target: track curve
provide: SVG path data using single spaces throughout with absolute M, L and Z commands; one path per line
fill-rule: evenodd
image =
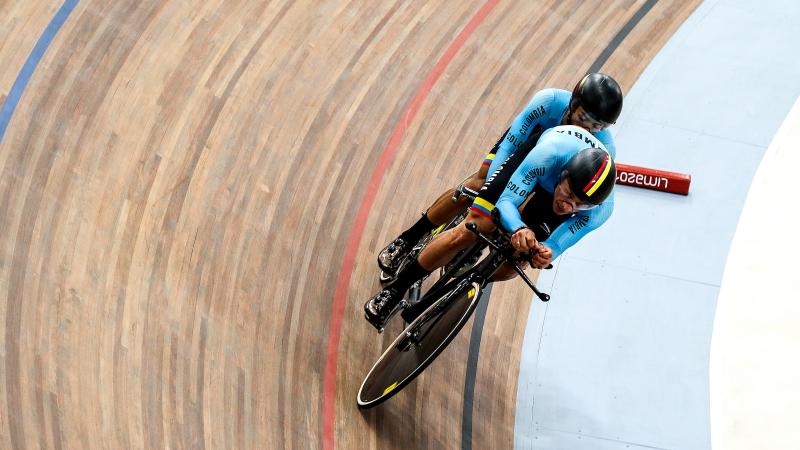
M 470 332 L 463 332 L 428 372 L 385 406 L 361 415 L 354 404 L 361 377 L 390 337 L 377 338 L 361 317 L 362 302 L 377 288 L 373 255 L 441 190 L 472 170 L 525 101 L 540 87 L 571 85 L 601 54 L 646 2 L 484 2 L 209 1 L 201 3 L 146 1 L 134 2 L 80 1 L 50 44 L 19 101 L 0 146 L 0 322 L 3 353 L 0 359 L 0 447 L 133 448 L 277 448 L 512 447 L 519 350 L 530 296 L 511 282 L 495 287 L 485 321 L 472 413 L 478 425 L 462 440 L 463 394 Z M 697 3 L 662 0 L 654 4 L 602 65 L 627 88 Z M 0 98 L 5 103 L 26 59 L 61 2 L 0 3 Z M 396 151 L 379 180 L 347 275 L 340 270 L 368 184 L 399 123 Z M 406 114 L 420 89 L 482 7 L 486 10 L 418 102 L 415 117 Z M 340 321 L 330 314 L 337 286 L 347 276 Z M 326 364 L 335 364 L 332 397 L 325 399 Z M 340 336 L 331 357 L 326 351 L 335 332 Z

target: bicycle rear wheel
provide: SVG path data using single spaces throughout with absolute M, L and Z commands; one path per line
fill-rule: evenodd
M 401 333 L 374 364 L 362 383 L 357 395 L 358 408 L 364 409 L 373 407 L 389 399 L 408 384 L 432 362 L 448 345 L 466 323 L 476 307 L 480 297 L 481 288 L 478 283 L 466 280 L 462 280 L 451 290 L 443 295 Z

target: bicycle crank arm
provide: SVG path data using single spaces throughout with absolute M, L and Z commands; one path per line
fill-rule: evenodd
M 410 306 L 418 303 L 421 295 L 421 282 L 415 282 L 409 290 L 407 303 L 409 307 Z

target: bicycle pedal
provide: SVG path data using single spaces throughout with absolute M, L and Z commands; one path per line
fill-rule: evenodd
M 420 314 L 416 314 L 412 307 L 401 312 L 401 316 L 406 325 L 410 324 L 419 317 Z
M 379 279 L 380 283 L 381 283 L 385 284 L 390 282 L 394 279 L 394 275 L 392 275 L 382 270 L 380 272 Z
M 419 282 L 414 283 L 409 290 L 407 303 L 406 307 L 410 307 L 411 305 L 415 304 L 419 301 L 421 294 L 421 281 L 417 281 Z

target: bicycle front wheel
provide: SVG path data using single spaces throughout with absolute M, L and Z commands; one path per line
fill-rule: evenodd
M 464 326 L 476 307 L 480 296 L 480 286 L 476 283 L 465 280 L 443 295 L 405 329 L 385 351 L 373 366 L 362 383 L 357 398 L 359 408 L 364 409 L 373 407 L 389 399 L 409 383 L 431 363 L 447 346 Z

